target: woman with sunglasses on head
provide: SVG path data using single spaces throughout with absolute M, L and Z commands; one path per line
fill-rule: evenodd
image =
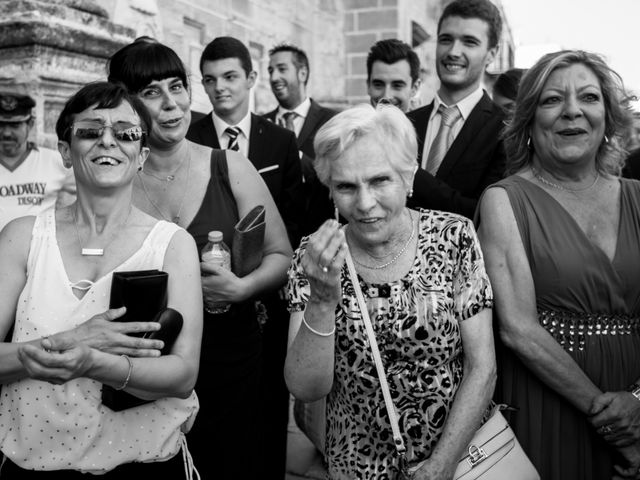
M 62 479 L 88 478 L 85 473 L 100 474 L 103 479 L 164 475 L 177 479 L 191 477 L 191 464 L 184 437 L 199 407 L 193 390 L 197 374 L 202 326 L 201 297 L 197 292 L 200 283 L 197 252 L 191 236 L 171 222 L 159 221 L 132 205 L 133 180 L 148 156 L 145 134 L 148 123 L 145 108 L 121 86 L 100 82 L 86 85 L 66 103 L 56 126 L 59 149 L 66 167 L 73 169 L 77 187 L 77 202 L 65 208 L 45 210 L 37 216 L 26 216 L 10 222 L 0 234 L 0 288 L 4 295 L 0 307 L 0 335 L 3 339 L 13 327 L 12 341 L 0 344 L 0 381 L 3 385 L 0 401 L 0 448 L 5 457 L 0 474 L 3 480 Z M 128 335 L 159 330 L 158 322 L 116 322 L 126 309 L 109 309 L 109 295 L 113 271 L 160 269 L 168 273 L 168 305 L 182 314 L 184 324 L 168 355 L 159 356 L 164 342 Z M 149 401 L 138 408 L 116 412 L 101 403 L 101 389 L 104 384 Z
M 257 478 L 260 461 L 247 461 L 244 446 L 248 441 L 257 441 L 260 435 L 258 414 L 261 356 L 260 331 L 252 298 L 283 285 L 292 252 L 283 222 L 265 184 L 249 160 L 237 152 L 216 150 L 190 142 L 185 138 L 190 122 L 190 98 L 186 70 L 175 52 L 161 43 L 135 41 L 115 53 L 109 61 L 109 81 L 122 83 L 144 103 L 152 119 L 149 136 L 150 154 L 134 185 L 134 203 L 150 215 L 176 222 L 192 234 L 200 250 L 206 244 L 208 231 L 222 231 L 226 245 L 232 248 L 234 224 L 256 205 L 265 205 L 266 227 L 261 266 L 241 279 L 228 270 L 202 265 L 202 294 L 205 306 L 203 338 L 200 361 L 201 369 L 195 388 L 202 408 L 188 437 L 190 449 L 202 478 Z M 214 314 L 206 311 L 217 302 L 232 304 L 228 313 Z

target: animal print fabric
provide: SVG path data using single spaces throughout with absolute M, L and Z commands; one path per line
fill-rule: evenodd
M 407 459 L 411 464 L 428 458 L 441 434 L 463 374 L 462 346 L 459 323 L 492 306 L 492 292 L 475 231 L 470 220 L 457 215 L 438 211 L 421 210 L 417 251 L 413 266 L 402 279 L 388 284 L 370 284 L 360 281 L 374 328 L 394 403 L 398 411 L 400 428 L 407 447 Z M 399 467 L 390 424 L 365 329 L 346 266 L 341 271 L 342 301 L 336 307 L 335 370 L 333 388 L 328 397 L 326 454 L 330 479 L 394 479 L 398 475 Z M 287 293 L 290 311 L 303 311 L 311 291 L 300 262 L 308 239 L 304 239 L 295 254 L 288 275 Z

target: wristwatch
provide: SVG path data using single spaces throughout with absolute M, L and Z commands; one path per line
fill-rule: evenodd
M 631 393 L 634 397 L 640 401 L 640 383 L 636 382 L 627 388 L 627 391 Z

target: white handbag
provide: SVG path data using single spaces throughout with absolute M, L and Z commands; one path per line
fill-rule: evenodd
M 500 411 L 505 406 L 499 405 L 494 410 L 492 416 L 478 429 L 470 443 L 464 456 L 459 462 L 454 475 L 454 480 L 472 480 L 476 479 L 489 480 L 540 480 L 540 476 L 520 445 L 513 431 Z M 399 429 L 397 413 L 391 397 L 375 335 L 350 252 L 347 251 L 346 260 L 349 273 L 356 295 L 369 341 L 393 433 L 394 443 L 402 465 L 406 465 L 404 459 L 407 450 Z M 409 478 L 420 468 L 419 464 L 411 467 L 404 467 L 400 477 Z

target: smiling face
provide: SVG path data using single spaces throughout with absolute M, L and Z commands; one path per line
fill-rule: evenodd
M 382 61 L 376 60 L 371 67 L 371 74 L 368 83 L 368 93 L 371 103 L 374 107 L 383 99 L 399 108 L 404 112 L 408 111 L 410 107 L 410 100 L 416 93 L 419 86 L 419 79 L 414 83 L 411 78 L 411 72 L 408 60 L 401 60 L 392 64 L 388 64 Z
M 289 51 L 280 51 L 273 54 L 270 59 L 268 70 L 271 88 L 280 105 L 288 109 L 294 109 L 306 98 L 305 87 L 305 83 L 308 73 L 306 68 L 302 67 L 298 70 L 293 62 L 293 53 Z
M 436 67 L 441 86 L 439 93 L 442 99 L 451 104 L 456 103 L 478 88 L 482 79 L 486 66 L 492 62 L 497 52 L 497 47 L 489 48 L 489 25 L 484 21 L 478 18 L 464 18 L 456 16 L 446 17 L 442 22 L 438 34 L 436 53 Z
M 97 138 L 80 138 L 73 132 L 70 137 L 70 143 L 63 141 L 58 141 L 58 148 L 66 165 L 72 165 L 77 185 L 105 188 L 121 186 L 131 184 L 137 170 L 145 161 L 149 151 L 146 147 L 141 148 L 141 140 L 132 141 L 128 140 L 117 140 L 113 129 L 120 130 L 140 125 L 140 119 L 128 102 L 122 102 L 117 108 L 100 109 L 93 106 L 74 116 L 72 130 L 77 126 L 98 128 L 104 127 L 101 135 Z
M 595 162 L 596 154 L 604 136 L 605 128 L 605 107 L 599 81 L 594 72 L 582 64 L 574 64 L 567 67 L 558 69 L 552 72 L 542 90 L 535 113 L 531 133 L 534 151 L 538 158 L 546 168 L 553 168 L 553 164 L 584 163 Z
M 175 144 L 183 140 L 189 127 L 191 118 L 190 107 L 190 95 L 183 83 L 178 77 L 172 77 L 161 80 L 154 80 L 139 92 L 138 96 L 148 110 L 152 123 L 149 135 L 149 143 L 153 146 L 161 147 Z
M 370 246 L 374 246 L 388 241 L 401 230 L 402 220 L 402 213 L 405 207 L 407 191 L 400 175 L 392 166 L 386 157 L 385 151 L 378 140 L 369 135 L 360 139 L 345 151 L 338 160 L 332 162 L 329 181 L 333 199 L 340 213 L 349 223 L 350 232 L 357 241 Z
M 249 109 L 250 91 L 255 82 L 255 72 L 251 72 L 247 75 L 237 57 L 204 62 L 202 68 L 202 83 L 216 114 L 229 124 L 234 125 L 247 115 Z

